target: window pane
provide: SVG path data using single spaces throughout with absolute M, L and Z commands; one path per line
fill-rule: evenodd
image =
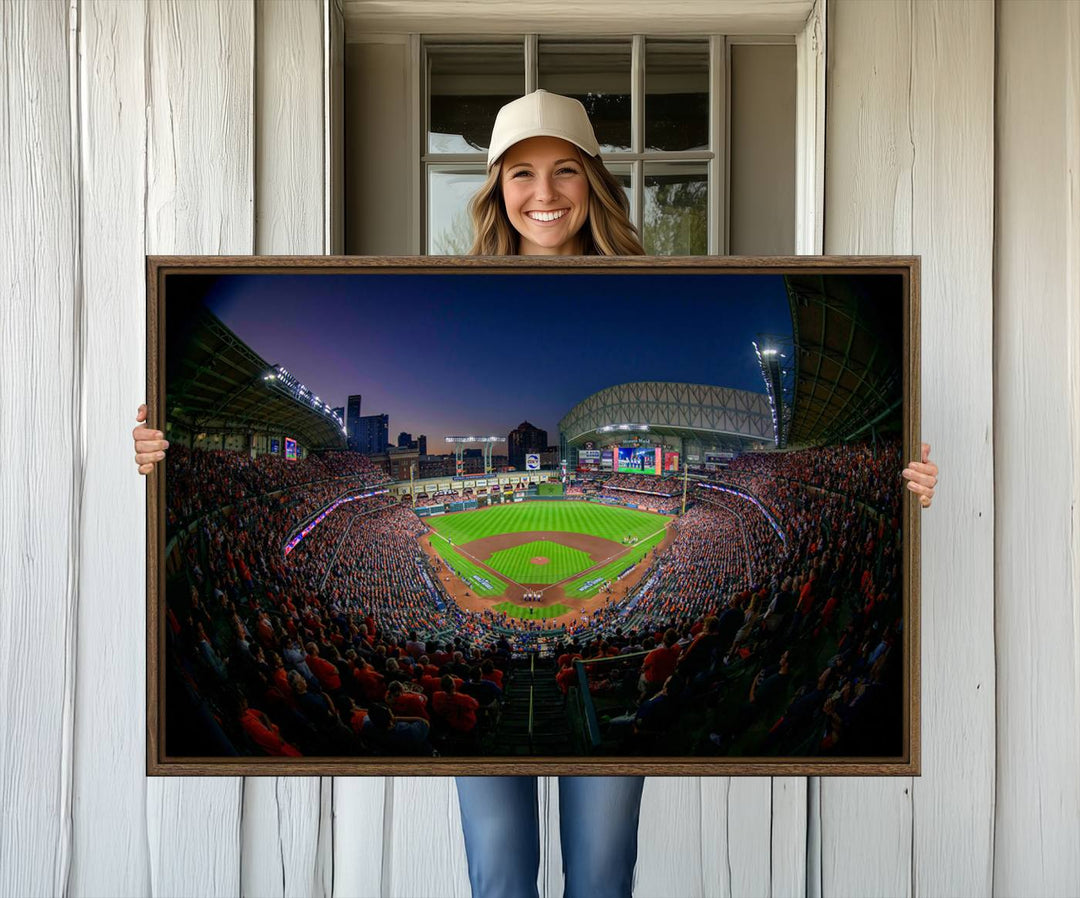
M 645 150 L 653 151 L 709 150 L 709 44 L 705 41 L 647 41 L 645 57 Z
M 634 198 L 632 182 L 632 167 L 628 164 L 612 164 L 605 162 L 605 166 L 622 186 L 629 203 L 632 218 L 634 206 Z
M 631 41 L 582 43 L 549 40 L 539 42 L 538 85 L 542 89 L 576 98 L 585 106 L 603 153 L 629 151 L 631 147 Z
M 508 44 L 483 44 L 428 47 L 429 123 L 427 146 L 429 153 L 453 153 L 486 152 L 492 127 L 499 108 L 511 100 L 523 95 L 525 90 L 523 43 Z
M 729 252 L 734 255 L 792 254 L 795 250 L 796 228 L 796 50 L 794 46 L 736 45 L 731 48 L 730 112 Z
M 644 248 L 649 255 L 707 255 L 708 236 L 707 171 L 704 163 L 648 163 L 644 170 Z
M 464 255 L 468 253 L 473 239 L 472 225 L 467 210 L 468 201 L 485 181 L 486 173 L 483 166 L 433 167 L 428 170 L 428 253 L 435 255 Z

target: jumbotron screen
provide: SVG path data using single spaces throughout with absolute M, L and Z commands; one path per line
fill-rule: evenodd
M 298 460 L 297 442 L 293 438 L 285 437 L 285 458 L 288 460 Z
M 618 447 L 618 473 L 657 474 L 660 468 L 660 462 L 662 450 L 654 447 Z

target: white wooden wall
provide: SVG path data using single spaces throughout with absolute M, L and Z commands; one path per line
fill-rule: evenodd
M 821 780 L 822 895 L 988 895 L 992 889 L 992 842 L 995 777 L 994 728 L 994 635 L 993 367 L 994 5 L 978 3 L 834 3 L 828 24 L 830 66 L 827 99 L 825 251 L 829 253 L 909 253 L 922 255 L 922 433 L 943 473 L 936 506 L 922 518 L 922 777 Z
M 468 887 L 454 786 L 449 778 L 146 779 L 144 771 L 144 483 L 133 470 L 129 434 L 144 388 L 144 253 L 324 253 L 341 233 L 330 206 L 340 194 L 328 121 L 342 24 L 334 1 L 0 0 L 3 114 L 0 118 L 0 705 L 0 896 L 466 896 Z M 827 252 L 923 255 L 923 430 L 943 471 L 939 499 L 923 520 L 923 776 L 917 779 L 651 778 L 644 795 L 636 896 L 1077 895 L 1080 883 L 1080 3 L 829 0 L 824 248 Z M 544 884 L 550 896 L 560 895 L 556 788 L 545 781 Z
M 997 144 L 994 353 L 995 577 L 997 811 L 993 834 L 995 888 L 1002 894 L 1080 895 L 1080 577 L 1080 3 L 1003 3 L 998 23 Z

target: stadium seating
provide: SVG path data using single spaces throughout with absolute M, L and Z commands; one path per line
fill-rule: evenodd
M 416 538 L 428 530 L 422 520 L 387 494 L 367 495 L 387 479 L 366 457 L 343 452 L 294 461 L 219 451 L 171 449 L 167 468 L 168 524 L 182 563 L 167 582 L 166 637 L 169 754 L 362 754 L 555 752 L 555 744 L 612 754 L 758 753 L 889 754 L 898 746 L 902 642 L 899 444 L 886 443 L 743 455 L 692 491 L 668 549 L 658 554 L 630 597 L 559 627 L 463 609 L 445 592 Z M 385 686 L 395 679 L 417 688 L 445 674 L 466 677 L 490 660 L 504 694 L 487 704 L 467 738 L 433 719 L 395 718 L 384 700 Z M 630 488 L 675 512 L 682 498 L 638 488 L 662 482 L 643 475 L 618 475 L 577 486 L 612 496 Z M 643 665 L 669 628 L 676 632 L 679 658 L 668 682 L 643 688 Z M 523 700 L 565 696 L 565 713 L 531 721 L 532 744 L 511 738 Z M 308 535 L 285 554 L 288 539 L 343 498 Z M 583 691 L 571 670 L 575 651 L 589 687 Z

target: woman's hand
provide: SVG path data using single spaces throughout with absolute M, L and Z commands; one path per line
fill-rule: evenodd
M 930 444 L 921 443 L 921 462 L 912 462 L 903 470 L 902 475 L 908 481 L 906 487 L 919 496 L 921 507 L 926 508 L 931 505 L 938 478 L 938 466 L 929 460 Z
M 164 450 L 169 447 L 169 443 L 165 440 L 162 432 L 151 429 L 140 423 L 133 430 L 135 457 L 139 473 L 144 475 L 150 472 L 156 463 L 162 460 L 165 456 Z M 143 404 L 139 406 L 136 418 L 137 422 L 145 422 L 147 417 L 147 406 Z

